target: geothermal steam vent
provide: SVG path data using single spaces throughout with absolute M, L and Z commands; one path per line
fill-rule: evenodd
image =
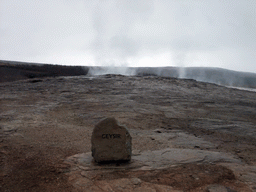
M 99 122 L 95 127 L 93 131 L 91 140 L 92 146 L 92 155 L 94 158 L 96 162 L 119 161 L 129 161 L 131 158 L 131 137 L 126 127 L 121 125 L 117 122 L 115 118 L 106 118 Z

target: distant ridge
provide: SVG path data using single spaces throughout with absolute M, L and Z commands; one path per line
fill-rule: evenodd
M 129 75 L 148 76 L 153 76 L 170 77 L 177 78 L 192 79 L 203 82 L 219 84 L 220 85 L 230 86 L 237 87 L 256 88 L 256 74 L 247 72 L 240 72 L 221 68 L 205 67 L 189 67 L 185 68 L 173 67 L 130 67 L 102 67 L 98 66 L 96 67 L 90 67 L 88 74 L 92 75 L 115 74 Z
M 192 79 L 203 82 L 213 83 L 221 85 L 238 87 L 255 88 L 256 88 L 256 74 L 254 73 L 244 72 L 240 72 L 221 68 L 205 67 L 189 67 L 185 68 L 171 67 L 166 67 L 162 68 L 138 68 L 137 73 L 143 75 L 154 75 L 168 77 L 183 78 L 188 79 Z
M 252 88 L 256 89 L 256 74 L 247 72 L 241 72 L 219 68 L 205 67 L 189 67 L 185 68 L 173 67 L 113 67 L 91 66 L 70 66 L 47 64 L 12 61 L 0 60 L 0 82 L 8 82 L 12 81 L 28 79 L 49 77 L 64 76 L 70 76 L 91 75 L 89 76 L 108 74 L 134 75 L 141 76 L 154 76 L 169 77 L 178 78 L 193 79 L 199 81 L 218 84 L 221 85 L 239 87 Z
M 20 80 L 49 77 L 64 76 L 74 76 L 85 75 L 88 73 L 89 69 L 88 67 L 76 66 L 70 66 L 54 65 L 50 64 L 32 63 L 13 61 L 0 60 L 0 82 L 10 82 Z
M 239 87 L 256 88 L 256 74 L 254 73 L 245 72 L 241 72 L 230 70 L 219 68 L 207 68 L 199 67 L 197 68 L 187 68 L 186 71 L 186 75 L 185 73 L 186 78 L 194 79 L 200 81 L 206 82 L 219 84 L 220 85 L 232 86 Z

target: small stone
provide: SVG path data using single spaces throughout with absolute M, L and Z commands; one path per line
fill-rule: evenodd
M 127 161 L 131 160 L 132 145 L 131 141 L 132 139 L 126 127 L 118 123 L 115 118 L 106 118 L 99 122 L 95 127 L 92 134 L 91 140 L 92 146 L 91 151 L 92 149 L 92 155 L 96 162 L 101 163 L 99 162 L 118 161 Z
M 132 153 L 133 156 L 137 156 L 140 155 L 141 151 L 139 150 L 133 150 Z
M 84 177 L 80 178 L 78 178 L 75 183 L 75 186 L 80 187 L 88 187 L 93 185 L 92 181 Z
M 142 180 L 141 182 L 141 179 L 137 178 L 132 178 L 131 181 L 134 185 L 137 185 L 141 184 Z
M 162 130 L 158 129 L 157 129 L 153 131 L 157 133 L 162 133 Z

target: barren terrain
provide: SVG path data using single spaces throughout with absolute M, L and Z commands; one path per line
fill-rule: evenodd
M 78 77 L 51 77 L 0 83 L 0 161 L 1 165 L 0 186 L 0 191 L 169 191 L 256 191 L 256 92 L 229 88 L 213 84 L 167 77 L 147 76 L 135 76 L 105 75 L 93 77 L 82 76 Z M 114 117 L 122 124 L 126 125 L 131 132 L 133 153 L 132 160 L 130 164 L 98 165 L 93 163 L 90 154 L 90 138 L 94 125 L 104 117 Z

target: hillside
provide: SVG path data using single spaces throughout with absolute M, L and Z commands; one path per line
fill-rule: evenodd
M 0 178 L 1 191 L 160 191 L 190 191 L 194 192 L 217 191 L 242 191 L 247 192 L 256 190 L 256 93 L 188 79 L 182 79 L 154 76 L 142 76 L 102 75 L 104 76 L 46 77 L 35 80 L 31 79 L 0 84 L 1 95 L 0 100 L 0 165 L 1 169 Z M 91 158 L 91 136 L 94 125 L 104 117 L 114 117 L 122 124 L 127 126 L 132 137 L 132 161 L 127 164 L 113 164 L 99 165 L 94 163 Z
M 256 74 L 254 73 L 239 72 L 225 69 L 218 68 L 196 67 L 181 68 L 175 67 L 118 67 L 86 66 L 70 66 L 56 65 L 46 64 L 28 63 L 22 62 L 6 61 L 0 60 L 0 83 L 5 82 L 28 79 L 49 77 L 66 76 L 79 76 L 84 75 L 91 76 L 109 74 L 133 75 L 144 76 L 152 76 L 169 77 L 178 78 L 193 79 L 199 81 L 218 84 L 221 85 L 237 87 L 256 88 Z
M 7 82 L 20 80 L 38 78 L 50 77 L 65 76 L 76 76 L 85 75 L 87 74 L 89 69 L 88 67 L 74 66 L 66 66 L 47 64 L 28 63 L 22 62 L 6 61 L 0 60 L 0 83 L 3 82 Z

